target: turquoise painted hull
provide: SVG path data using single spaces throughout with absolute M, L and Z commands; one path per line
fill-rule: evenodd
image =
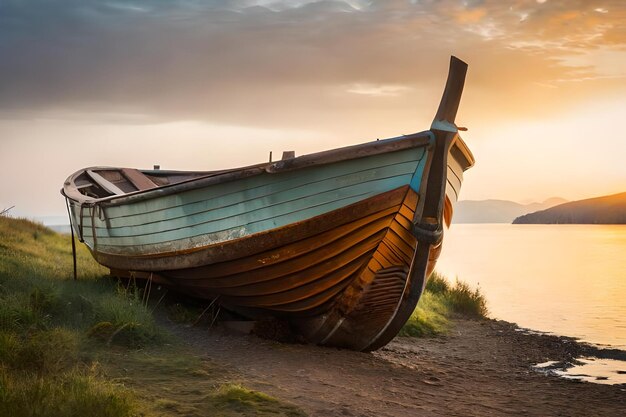
M 93 210 L 89 207 L 83 208 L 82 229 L 77 231 L 90 248 L 99 252 L 116 253 L 150 254 L 187 249 L 216 244 L 268 231 L 312 218 L 406 185 L 419 187 L 427 158 L 427 147 L 423 146 L 308 168 L 292 172 L 264 174 L 175 194 L 122 205 Z M 79 205 L 72 204 L 75 225 L 81 225 Z

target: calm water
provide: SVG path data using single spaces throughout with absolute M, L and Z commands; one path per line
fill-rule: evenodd
M 574 337 L 593 343 L 626 349 L 626 225 L 519 225 L 497 224 L 454 224 L 447 232 L 437 270 L 451 279 L 458 278 L 474 286 L 479 285 L 487 299 L 491 317 L 514 322 L 523 327 Z

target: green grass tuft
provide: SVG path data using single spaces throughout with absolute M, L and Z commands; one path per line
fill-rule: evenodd
M 481 293 L 479 288 L 472 290 L 467 283 L 457 280 L 456 280 L 453 288 L 447 292 L 447 301 L 451 307 L 452 311 L 463 316 L 478 319 L 487 317 L 488 311 L 485 299 Z
M 473 290 L 466 283 L 456 280 L 453 286 L 441 275 L 435 272 L 428 279 L 424 292 L 413 313 L 398 335 L 415 337 L 426 336 L 434 336 L 446 333 L 450 326 L 450 318 L 455 315 L 475 319 L 481 319 L 487 317 L 488 312 L 485 299 L 479 289 Z
M 209 398 L 215 409 L 235 415 L 242 416 L 283 416 L 296 417 L 305 415 L 303 411 L 296 407 L 282 403 L 278 400 L 266 394 L 256 391 L 248 389 L 238 384 L 224 384 Z
M 92 323 L 110 322 L 115 329 L 114 333 L 109 341 L 118 345 L 122 345 L 134 348 L 160 344 L 167 339 L 160 329 L 155 324 L 152 314 L 141 302 L 138 297 L 123 296 L 113 293 L 100 297 L 95 304 L 93 308 L 93 316 Z
M 450 311 L 441 294 L 437 294 L 427 291 L 422 295 L 416 308 L 407 322 L 403 327 L 399 333 L 400 336 L 423 337 L 421 336 L 433 336 L 444 333 L 449 329 L 449 319 Z
M 425 291 L 430 292 L 436 294 L 442 294 L 450 290 L 450 284 L 447 279 L 435 271 L 431 275 L 428 279 L 426 284 Z

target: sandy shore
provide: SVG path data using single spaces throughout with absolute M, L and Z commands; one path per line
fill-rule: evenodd
M 169 328 L 178 335 L 199 355 L 231 370 L 246 385 L 295 404 L 312 416 L 475 416 L 521 415 L 542 416 L 623 416 L 626 409 L 626 387 L 577 382 L 533 371 L 532 365 L 550 360 L 569 361 L 578 356 L 598 354 L 596 348 L 576 342 L 569 338 L 523 333 L 510 323 L 492 320 L 482 321 L 456 320 L 453 331 L 445 337 L 419 339 L 397 338 L 382 350 L 372 353 L 358 353 L 342 350 L 295 344 L 285 344 L 217 329 L 210 330 L 169 324 Z M 614 356 L 618 352 L 605 352 Z

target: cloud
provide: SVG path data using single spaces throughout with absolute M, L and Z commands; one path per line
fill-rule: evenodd
M 272 1 L 268 0 L 162 1 L 110 1 L 60 0 L 43 2 L 7 1 L 0 3 L 0 113 L 31 117 L 32 113 L 134 115 L 166 121 L 195 119 L 221 123 L 260 125 L 334 123 L 342 119 L 381 110 L 370 100 L 363 100 L 363 96 L 384 96 L 390 120 L 414 110 L 415 103 L 440 94 L 449 54 L 457 54 L 470 62 L 471 87 L 476 93 L 467 112 L 542 112 L 557 100 L 565 102 L 605 91 L 623 91 L 623 82 L 615 73 L 626 72 L 624 58 L 614 64 L 618 69 L 608 76 L 594 64 L 594 51 L 626 49 L 625 8 L 622 1 L 465 1 Z M 579 80 L 575 88 L 564 86 L 567 79 Z M 559 95 L 541 85 L 559 85 Z
M 350 93 L 362 95 L 378 97 L 393 96 L 397 96 L 406 92 L 411 89 L 407 87 L 400 85 L 384 85 L 362 84 L 358 83 L 348 87 L 346 91 Z

